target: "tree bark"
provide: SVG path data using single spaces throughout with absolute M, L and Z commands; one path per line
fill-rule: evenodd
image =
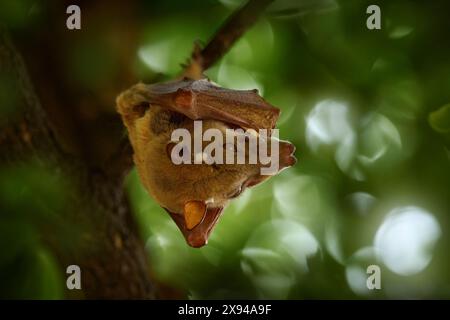
M 56 254 L 62 270 L 73 264 L 80 266 L 82 278 L 82 292 L 66 290 L 67 297 L 102 298 L 154 298 L 155 296 L 151 283 L 146 251 L 136 229 L 123 189 L 123 177 L 125 172 L 114 176 L 95 168 L 88 166 L 84 160 L 65 152 L 55 137 L 56 133 L 34 90 L 22 59 L 3 29 L 0 39 L 0 74 L 7 76 L 12 83 L 11 88 L 15 89 L 16 105 L 16 112 L 7 119 L 3 119 L 0 141 L 0 160 L 5 165 L 29 161 L 30 157 L 37 158 L 41 165 L 56 170 L 61 170 L 63 175 L 73 182 L 73 193 L 70 198 L 75 200 L 71 205 L 76 207 L 75 214 L 68 216 L 66 223 L 76 225 L 85 220 L 90 226 L 89 232 L 82 235 L 73 251 L 68 251 L 49 237 L 48 244 Z

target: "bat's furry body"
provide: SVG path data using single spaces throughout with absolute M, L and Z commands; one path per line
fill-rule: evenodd
M 261 164 L 199 164 L 193 165 L 185 164 L 175 165 L 171 160 L 168 147 L 171 143 L 171 133 L 178 128 L 186 128 L 193 137 L 194 120 L 202 118 L 203 132 L 212 127 L 224 133 L 227 128 L 239 127 L 257 129 L 273 129 L 280 111 L 266 102 L 254 91 L 239 91 L 220 88 L 205 80 L 183 80 L 150 86 L 139 84 L 119 96 L 117 100 L 118 109 L 128 130 L 130 140 L 134 150 L 134 158 L 142 183 L 156 201 L 170 213 L 191 246 L 199 247 L 204 245 L 211 231 L 229 200 L 238 196 L 245 188 L 259 183 L 270 176 L 260 176 Z M 280 142 L 280 169 L 293 165 L 295 161 L 293 144 Z

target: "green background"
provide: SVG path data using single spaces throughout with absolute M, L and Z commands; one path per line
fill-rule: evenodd
M 157 280 L 193 299 L 208 298 L 450 298 L 449 220 L 450 210 L 450 3 L 445 1 L 375 1 L 337 0 L 303 1 L 276 1 L 253 28 L 243 36 L 226 56 L 206 73 L 220 85 L 235 89 L 258 89 L 265 99 L 282 110 L 279 123 L 280 137 L 296 144 L 297 165 L 245 193 L 227 208 L 205 248 L 189 248 L 172 220 L 145 192 L 134 169 L 126 179 L 127 192 L 150 258 L 152 270 Z M 0 168 L 0 294 L 2 298 L 62 298 L 66 274 L 57 267 L 53 253 L 40 240 L 42 232 L 50 228 L 56 240 L 70 244 L 70 235 L 77 231 L 64 225 L 64 208 L 71 200 L 65 181 L 58 173 L 44 171 L 31 162 L 19 167 Z M 240 1 L 142 1 L 140 12 L 146 17 L 135 59 L 136 72 L 143 79 L 169 79 L 178 74 L 197 40 L 205 42 Z M 73 80 L 94 87 L 114 74 L 114 52 L 106 52 L 101 60 L 94 57 L 102 45 L 94 41 L 72 55 Z M 17 29 L 33 28 L 32 5 L 45 12 L 45 5 L 38 1 L 6 1 L 0 5 L 0 19 Z M 1 113 L 14 112 L 14 96 L 7 79 L 0 78 Z M 381 30 L 367 30 L 366 7 L 376 3 L 381 7 Z M 367 290 L 367 266 L 377 264 L 381 271 L 381 290 Z

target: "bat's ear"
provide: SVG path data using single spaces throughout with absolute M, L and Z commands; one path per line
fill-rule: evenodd
M 197 201 L 193 200 L 195 201 L 190 201 L 185 204 L 184 209 L 184 213 L 183 211 L 185 222 L 186 227 L 189 231 L 193 229 L 202 222 L 206 214 L 206 209 L 207 211 L 206 204 L 202 201 Z

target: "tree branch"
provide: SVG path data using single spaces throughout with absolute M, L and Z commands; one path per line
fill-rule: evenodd
M 252 27 L 264 10 L 274 0 L 250 0 L 243 6 L 232 14 L 219 29 L 204 48 L 200 49 L 198 45 L 195 46 L 190 63 L 185 70 L 184 75 L 193 78 L 199 78 L 202 74 L 219 60 L 250 27 Z
M 194 79 L 199 79 L 203 77 L 203 72 L 215 64 L 234 44 L 257 20 L 267 6 L 274 0 L 249 0 L 246 4 L 234 12 L 224 23 L 210 40 L 203 50 L 196 44 L 190 61 L 184 70 L 183 76 Z M 128 172 L 132 164 L 131 158 L 132 150 L 127 136 L 125 140 L 121 142 L 119 151 L 112 155 L 108 162 L 115 170 L 116 174 L 123 175 L 122 172 Z

